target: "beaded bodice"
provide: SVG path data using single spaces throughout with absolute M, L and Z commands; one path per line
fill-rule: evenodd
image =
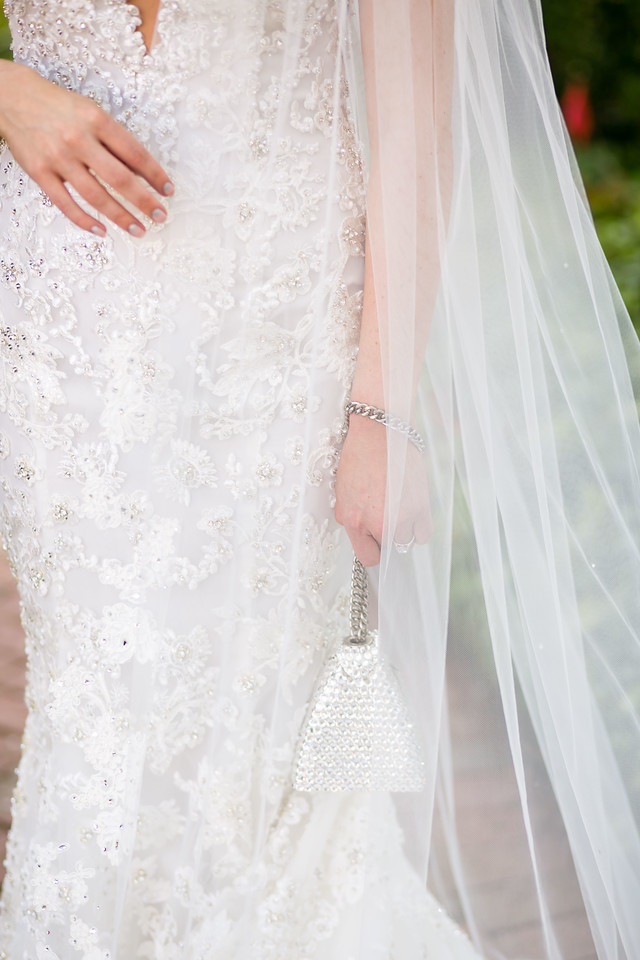
M 256 49 L 258 18 L 250 3 L 165 0 L 160 5 L 152 50 L 148 53 L 140 28 L 141 21 L 138 7 L 124 0 L 62 0 L 52 3 L 47 0 L 9 0 L 4 6 L 12 31 L 14 60 L 33 68 L 56 84 L 88 96 L 111 113 L 143 142 L 151 145 L 163 160 L 169 159 L 176 134 L 173 114 L 184 93 L 184 82 L 207 70 L 215 70 L 215 59 L 219 57 L 218 71 L 231 62 L 239 70 L 247 54 Z
M 104 92 L 100 90 L 101 82 L 112 87 L 122 80 L 123 75 L 138 76 L 141 71 L 161 63 L 168 72 L 186 53 L 181 38 L 189 41 L 192 53 L 197 53 L 198 39 L 204 46 L 209 39 L 203 30 L 208 18 L 202 16 L 203 4 L 195 3 L 182 4 L 173 0 L 161 3 L 157 26 L 157 42 L 148 54 L 140 29 L 140 15 L 137 7 L 126 0 L 59 0 L 55 4 L 44 0 L 9 0 L 3 5 L 11 26 L 14 59 L 32 67 L 61 85 L 97 96 Z M 162 42 L 170 37 L 171 43 Z
M 57 84 L 90 97 L 130 129 L 143 142 L 152 146 L 159 159 L 168 160 L 177 137 L 173 115 L 185 96 L 185 84 L 205 75 L 217 92 L 218 107 L 223 100 L 231 113 L 240 97 L 256 86 L 256 66 L 280 51 L 286 19 L 294 5 L 296 18 L 303 20 L 303 46 L 300 61 L 335 17 L 335 0 L 295 0 L 291 3 L 269 0 L 161 0 L 152 49 L 148 52 L 140 29 L 141 21 L 138 6 L 125 0 L 8 0 L 3 4 L 12 31 L 14 60 L 29 66 Z

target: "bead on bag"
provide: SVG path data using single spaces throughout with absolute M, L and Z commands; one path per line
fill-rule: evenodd
M 358 559 L 354 557 L 350 606 L 350 635 L 342 641 L 327 662 L 311 698 L 297 744 L 293 781 L 294 789 L 307 792 L 419 792 L 425 787 L 425 765 L 420 744 L 397 678 L 393 670 L 380 655 L 377 632 L 368 629 L 368 590 L 366 570 Z

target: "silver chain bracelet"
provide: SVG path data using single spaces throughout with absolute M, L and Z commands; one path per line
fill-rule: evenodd
M 355 414 L 366 417 L 402 434 L 407 437 L 422 454 L 426 447 L 425 441 L 419 432 L 407 422 L 400 418 L 389 415 L 385 410 L 371 405 L 351 400 L 345 404 L 345 411 L 348 419 L 351 414 Z

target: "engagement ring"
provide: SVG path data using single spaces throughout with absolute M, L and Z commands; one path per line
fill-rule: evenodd
M 408 552 L 415 543 L 415 537 L 413 535 L 408 543 L 399 543 L 394 540 L 393 545 L 398 553 L 404 554 Z

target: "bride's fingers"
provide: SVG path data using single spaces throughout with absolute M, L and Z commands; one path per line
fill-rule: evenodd
M 347 531 L 355 554 L 362 564 L 366 567 L 376 566 L 380 561 L 380 545 L 371 534 L 364 534 L 360 532 Z
M 142 236 L 145 231 L 144 227 L 131 213 L 109 194 L 92 173 L 85 168 L 81 163 L 73 165 L 66 174 L 65 178 L 87 203 L 122 229 L 134 236 Z
M 97 174 L 102 182 L 115 190 L 119 195 L 130 203 L 138 210 L 156 222 L 163 222 L 166 218 L 167 211 L 158 197 L 147 188 L 136 174 L 116 157 L 99 144 L 94 144 L 83 159 L 86 166 Z
M 416 538 L 413 521 L 410 522 L 398 523 L 393 538 L 393 544 L 401 545 L 411 545 Z
M 422 511 L 414 523 L 414 532 L 417 543 L 424 544 L 430 541 L 433 535 L 433 524 L 430 511 L 428 509 Z
M 430 541 L 433 534 L 433 525 L 429 505 L 421 499 L 413 502 L 413 510 L 408 504 L 398 520 L 393 538 L 394 544 L 424 544 Z
M 136 138 L 109 115 L 105 113 L 99 120 L 100 126 L 96 133 L 98 138 L 112 154 L 136 174 L 143 177 L 151 187 L 161 195 L 168 196 L 173 194 L 174 188 L 170 178 L 162 167 L 142 145 Z
M 46 173 L 37 178 L 37 183 L 60 211 L 70 220 L 80 228 L 103 236 L 105 232 L 104 226 L 81 207 L 71 196 L 62 179 L 52 173 Z

